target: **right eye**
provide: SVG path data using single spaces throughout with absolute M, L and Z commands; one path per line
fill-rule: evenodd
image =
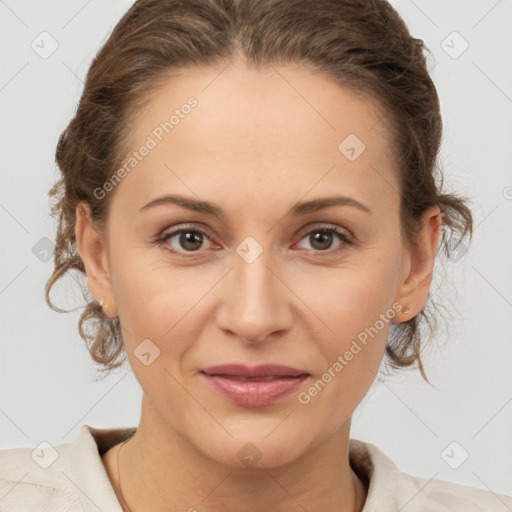
M 209 236 L 203 231 L 195 227 L 182 226 L 177 229 L 173 229 L 172 231 L 165 232 L 159 240 L 160 245 L 161 244 L 167 249 L 174 253 L 193 253 L 198 252 L 203 247 L 205 238 L 211 242 Z

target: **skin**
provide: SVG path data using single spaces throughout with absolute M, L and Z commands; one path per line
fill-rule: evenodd
M 143 390 L 140 424 L 134 437 L 121 448 L 120 465 L 122 493 L 131 510 L 199 510 L 294 511 L 298 510 L 361 511 L 368 489 L 348 465 L 351 416 L 373 382 L 384 353 L 389 321 L 307 405 L 299 403 L 296 392 L 268 406 L 251 408 L 231 403 L 210 389 L 197 374 L 202 367 L 226 363 L 277 363 L 303 369 L 312 375 L 299 391 L 306 391 L 349 348 L 353 340 L 396 303 L 408 307 L 408 313 L 397 312 L 391 322 L 404 322 L 419 313 L 427 301 L 442 220 L 438 206 L 427 209 L 417 245 L 409 249 L 400 236 L 398 180 L 386 129 L 376 104 L 303 67 L 287 66 L 254 70 L 237 61 L 227 66 L 192 68 L 155 90 L 131 124 L 130 152 L 140 147 L 156 126 L 194 95 L 199 104 L 118 184 L 112 194 L 106 230 L 94 230 L 87 203 L 77 207 L 76 239 L 92 295 L 105 303 L 107 315 L 120 318 L 129 363 Z M 213 202 L 226 212 L 225 220 L 166 204 L 140 211 L 150 201 L 170 193 Z M 348 196 L 368 206 L 372 214 L 349 205 L 334 206 L 294 218 L 286 213 L 298 202 L 335 195 Z M 157 244 L 160 233 L 187 223 L 206 231 L 192 251 L 175 236 Z M 350 134 L 355 134 L 367 147 L 354 161 L 349 161 L 337 147 Z M 115 490 L 119 496 L 118 444 L 101 457 Z M 264 251 L 250 264 L 235 251 L 248 235 L 254 238 Z M 133 352 L 147 338 L 160 349 L 160 355 L 146 367 Z M 254 467 L 247 467 L 236 455 L 248 441 L 256 446 L 262 457 Z M 327 224 L 353 236 L 351 246 L 334 234 L 322 245 L 313 236 Z

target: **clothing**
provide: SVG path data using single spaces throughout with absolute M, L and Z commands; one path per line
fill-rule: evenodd
M 120 443 L 134 433 L 135 428 L 115 429 L 101 429 L 83 425 L 73 441 L 52 447 L 48 445 L 39 449 L 25 448 L 15 448 L 0 450 L 0 512 L 123 512 L 121 508 L 100 456 L 114 445 Z M 487 491 L 438 480 L 416 477 L 401 472 L 391 460 L 373 444 L 350 438 L 349 458 L 352 467 L 357 474 L 368 479 L 369 488 L 363 512 L 386 512 L 403 510 L 407 512 L 483 511 L 490 512 L 505 512 L 512 509 L 512 498 Z

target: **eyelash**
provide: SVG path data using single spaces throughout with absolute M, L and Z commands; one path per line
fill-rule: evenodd
M 163 232 L 156 241 L 159 246 L 173 254 L 177 254 L 184 257 L 193 257 L 201 252 L 200 250 L 196 251 L 187 251 L 183 252 L 172 249 L 167 242 L 168 239 L 178 234 L 186 232 L 199 233 L 211 241 L 207 232 L 193 225 L 184 225 L 177 229 L 167 232 Z M 355 245 L 356 242 L 345 233 L 333 226 L 321 226 L 310 230 L 302 235 L 301 236 L 301 240 L 314 233 L 331 233 L 337 235 L 342 242 L 341 246 L 336 249 L 328 249 L 324 251 L 320 250 L 312 250 L 313 252 L 324 255 L 330 255 L 342 252 L 347 249 L 347 246 Z

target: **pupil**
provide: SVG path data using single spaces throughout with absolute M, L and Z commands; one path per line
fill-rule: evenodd
M 332 240 L 331 241 L 332 236 L 330 233 L 326 233 L 318 232 L 317 233 L 313 235 L 313 239 L 314 243 L 311 243 L 313 247 L 317 249 L 329 249 L 329 248 L 331 244 Z M 316 246 L 316 248 L 315 245 L 316 242 L 320 242 L 320 247 Z
M 180 243 L 182 247 L 188 250 L 194 250 L 200 248 L 202 243 L 201 236 L 200 234 L 192 232 L 184 232 L 180 237 Z

